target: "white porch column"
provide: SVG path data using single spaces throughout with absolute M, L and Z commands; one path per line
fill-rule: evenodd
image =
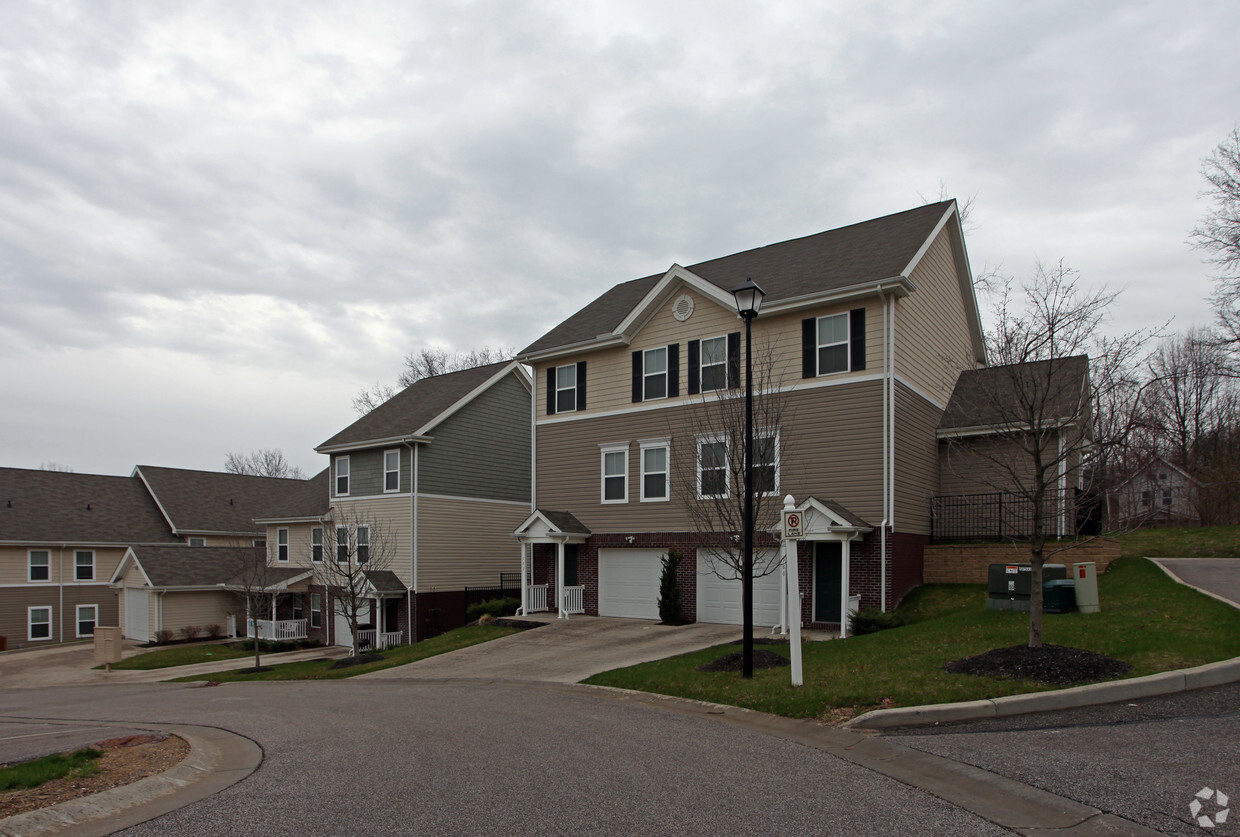
M 528 544 L 523 538 L 520 542 L 521 546 L 521 605 L 518 615 L 528 615 L 528 591 L 529 581 L 527 577 L 527 556 Z
M 271 618 L 274 627 L 276 619 L 277 612 L 276 607 L 277 594 L 273 593 L 271 603 Z
M 841 545 L 841 607 L 840 638 L 846 638 L 848 634 L 848 605 L 850 593 L 849 586 L 850 547 L 851 539 L 845 539 Z
M 558 618 L 568 618 L 564 608 L 564 586 L 563 582 L 564 578 L 565 539 L 560 539 L 557 543 L 557 553 L 556 586 L 555 584 L 558 614 Z

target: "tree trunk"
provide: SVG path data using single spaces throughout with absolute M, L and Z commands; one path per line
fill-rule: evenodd
M 1043 643 L 1042 639 L 1043 617 L 1043 576 L 1045 537 L 1040 534 L 1035 533 L 1032 541 L 1031 556 L 1029 640 L 1027 645 L 1031 648 L 1041 648 Z

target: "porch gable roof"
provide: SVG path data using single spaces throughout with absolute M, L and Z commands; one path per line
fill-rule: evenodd
M 863 519 L 839 503 L 831 500 L 823 500 L 810 496 L 795 507 L 802 513 L 806 535 L 823 535 L 832 533 L 867 534 L 875 528 Z
M 521 524 L 513 534 L 514 537 L 526 539 L 571 537 L 584 539 L 590 536 L 590 530 L 569 512 L 536 509 L 534 513 Z

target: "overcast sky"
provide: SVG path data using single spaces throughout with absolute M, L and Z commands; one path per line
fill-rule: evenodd
M 953 3 L 505 2 L 8 2 L 0 13 L 0 465 L 32 468 L 51 460 L 83 472 L 127 474 L 136 463 L 220 470 L 227 452 L 277 446 L 310 474 L 325 464 L 312 448 L 354 420 L 350 399 L 364 385 L 395 380 L 405 353 L 425 347 L 525 346 L 613 283 L 910 208 L 940 196 L 975 197 L 967 240 L 973 268 L 1028 275 L 1036 259 L 1067 261 L 1087 284 L 1127 288 L 1114 309 L 1116 329 L 1152 325 L 1174 315 L 1174 329 L 1209 323 L 1210 267 L 1184 241 L 1204 210 L 1200 163 L 1240 120 L 1240 3 Z

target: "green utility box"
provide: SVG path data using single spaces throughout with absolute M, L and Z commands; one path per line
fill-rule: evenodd
M 1028 612 L 1030 608 L 1032 566 L 1027 564 L 989 564 L 986 610 L 1007 610 Z M 1059 564 L 1044 564 L 1043 569 L 1043 581 L 1068 579 L 1067 566 Z
M 1076 589 L 1074 580 L 1069 579 L 1047 581 L 1043 586 L 1043 611 L 1047 613 L 1069 613 L 1076 610 Z

